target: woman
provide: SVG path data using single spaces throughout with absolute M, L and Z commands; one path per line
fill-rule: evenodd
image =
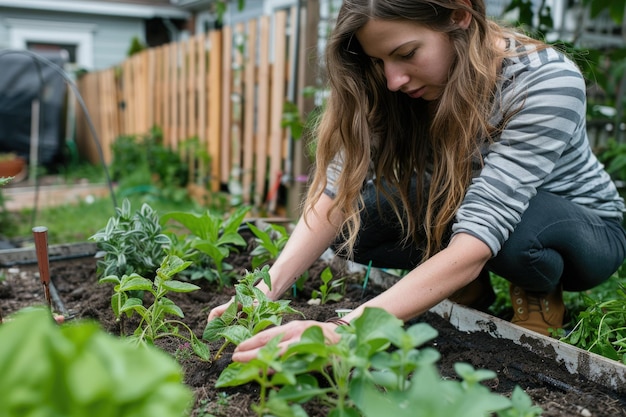
M 330 94 L 317 134 L 316 168 L 302 217 L 280 257 L 271 268 L 272 291 L 262 283 L 258 286 L 272 298 L 277 299 L 331 244 L 343 255 L 375 266 L 411 269 L 402 280 L 344 317 L 347 322 L 359 316 L 365 307 L 382 307 L 404 321 L 417 316 L 447 297 L 465 304 L 484 309 L 493 299 L 488 270 L 510 280 L 515 324 L 543 334 L 562 326 L 564 311 L 562 290 L 581 291 L 602 283 L 621 265 L 626 255 L 626 236 L 621 224 L 624 204 L 611 180 L 592 153 L 587 140 L 585 120 L 585 83 L 578 69 L 569 59 L 549 46 L 488 21 L 483 0 L 345 0 L 326 49 Z M 320 325 L 330 342 L 337 340 L 336 323 L 297 321 L 265 331 L 237 346 L 233 360 L 249 361 L 270 338 L 283 333 L 282 346 L 296 341 L 308 326 Z M 222 314 L 226 304 L 212 309 L 209 320 Z

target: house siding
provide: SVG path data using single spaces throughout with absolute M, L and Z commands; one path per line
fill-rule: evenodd
M 79 63 L 79 67 L 89 70 L 105 69 L 118 64 L 124 60 L 133 37 L 137 37 L 144 42 L 144 23 L 142 19 L 121 17 L 93 16 L 81 14 L 75 14 L 48 12 L 23 11 L 0 7 L 0 49 L 6 49 L 15 48 L 11 41 L 11 31 L 18 27 L 26 31 L 32 25 L 32 30 L 41 32 L 43 28 L 55 26 L 62 32 L 64 25 L 70 34 L 74 27 L 79 27 L 91 33 L 92 43 L 91 62 Z M 34 40 L 55 42 L 56 31 L 51 30 L 49 39 L 32 39 Z

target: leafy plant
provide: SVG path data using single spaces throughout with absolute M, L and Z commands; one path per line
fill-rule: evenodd
M 436 365 L 440 355 L 435 349 L 422 346 L 438 335 L 435 329 L 421 322 L 404 329 L 403 322 L 381 309 L 366 308 L 362 316 L 349 325 L 337 328 L 342 337 L 337 344 L 327 344 L 321 328 L 316 326 L 306 329 L 299 341 L 290 345 L 282 356 L 278 347 L 281 336 L 274 338 L 261 350 L 256 358 L 246 363 L 232 362 L 222 373 L 216 383 L 217 387 L 235 386 L 256 381 L 261 387 L 259 403 L 253 410 L 260 416 L 269 413 L 278 416 L 307 416 L 301 404 L 315 399 L 330 407 L 329 416 L 348 416 L 385 417 L 391 415 L 402 417 L 436 416 L 465 417 L 489 415 L 496 412 L 503 417 L 540 415 L 541 409 L 528 406 L 529 398 L 521 389 L 516 391 L 515 401 L 493 393 L 480 382 L 496 377 L 492 371 L 476 370 L 468 364 L 459 363 L 454 366 L 460 380 L 444 380 L 439 376 Z M 312 375 L 319 375 L 321 382 Z
M 189 388 L 183 384 L 181 368 L 174 359 L 155 347 L 147 346 L 139 348 L 108 334 L 94 322 L 82 321 L 60 326 L 54 323 L 48 310 L 44 308 L 27 308 L 13 315 L 12 320 L 0 326 L 0 374 L 0 390 L 2 397 L 0 404 L 0 415 L 8 417 L 64 416 L 69 417 L 130 417 L 156 415 L 166 417 L 183 417 L 192 404 L 193 394 Z
M 181 309 L 170 299 L 165 296 L 170 292 L 181 293 L 191 292 L 200 288 L 196 285 L 172 279 L 178 273 L 188 267 L 190 263 L 173 256 L 166 256 L 162 262 L 153 281 L 134 273 L 120 277 L 115 275 L 106 276 L 100 279 L 100 283 L 114 283 L 114 293 L 111 300 L 112 309 L 116 317 L 120 318 L 123 313 L 130 318 L 135 311 L 142 319 L 132 336 L 139 342 L 153 344 L 156 339 L 169 336 L 178 337 L 189 343 L 196 354 L 204 360 L 210 360 L 210 353 L 205 344 L 200 341 L 186 324 L 179 320 L 168 319 L 167 316 L 172 315 L 182 319 L 184 315 Z M 152 305 L 145 307 L 142 299 L 132 296 L 133 292 L 142 292 L 145 291 L 150 292 L 154 299 Z M 180 334 L 178 326 L 185 328 L 189 332 L 189 337 Z
M 232 343 L 236 345 L 265 329 L 271 326 L 280 325 L 285 314 L 299 313 L 289 306 L 290 300 L 280 300 L 272 301 L 259 289 L 255 285 L 261 280 L 271 287 L 271 281 L 268 271 L 270 266 L 266 266 L 261 269 L 246 273 L 235 286 L 235 295 L 231 304 L 221 316 L 210 321 L 204 331 L 202 338 L 209 341 L 225 340 L 215 356 L 219 357 L 227 346 Z
M 226 408 L 229 404 L 230 400 L 227 393 L 221 392 L 217 394 L 215 399 L 210 398 L 200 399 L 198 407 L 199 408 L 197 416 L 200 417 L 215 417 L 222 416 L 226 414 Z
M 330 267 L 326 267 L 322 272 L 320 276 L 322 283 L 318 289 L 312 291 L 312 299 L 320 299 L 320 304 L 325 304 L 329 301 L 338 301 L 343 298 L 344 288 L 344 279 L 334 279 L 332 272 Z
M 142 276 L 152 277 L 165 254 L 164 246 L 170 243 L 169 237 L 163 234 L 158 215 L 156 211 L 145 202 L 138 211 L 132 213 L 129 199 L 124 199 L 121 208 L 117 207 L 115 216 L 109 218 L 106 226 L 88 239 L 96 241 L 100 251 L 97 256 L 101 258 L 97 263 L 99 276 L 105 276 L 114 275 L 121 276 L 135 273 Z
M 183 198 L 187 194 L 182 188 L 180 193 L 175 190 L 185 186 L 189 179 L 189 172 L 187 164 L 183 161 L 178 153 L 163 144 L 163 132 L 155 125 L 145 136 L 133 135 L 119 136 L 112 145 L 113 157 L 110 169 L 112 178 L 120 183 L 119 188 L 122 195 L 131 193 L 150 194 L 161 196 Z
M 581 295 L 587 304 L 587 309 L 579 313 L 575 327 L 567 334 L 561 340 L 586 350 L 626 364 L 626 287 L 620 284 L 620 288 L 616 292 L 617 298 L 599 301 L 586 295 Z
M 246 224 L 255 236 L 256 236 L 255 241 L 257 245 L 251 252 L 252 260 L 252 268 L 255 269 L 271 261 L 276 259 L 286 244 L 289 237 L 285 227 L 277 224 L 268 224 L 263 230 L 251 223 Z
M 612 175 L 614 180 L 618 180 L 623 182 L 626 181 L 626 143 L 619 143 L 613 139 L 607 141 L 607 145 L 598 151 L 598 158 L 606 167 L 607 172 Z
M 207 211 L 202 214 L 197 214 L 190 212 L 173 212 L 167 213 L 161 217 L 162 225 L 171 220 L 181 224 L 190 233 L 186 235 L 182 232 L 171 229 L 171 233 L 178 233 L 180 239 L 189 241 L 189 244 L 185 243 L 177 248 L 179 254 L 185 252 L 185 259 L 193 259 L 195 264 L 202 262 L 198 255 L 203 254 L 209 257 L 210 264 L 205 272 L 207 280 L 217 282 L 219 292 L 225 285 L 230 283 L 232 266 L 224 261 L 235 248 L 245 246 L 246 242 L 238 231 L 240 226 L 250 207 L 243 206 L 236 209 L 233 214 L 225 218 Z

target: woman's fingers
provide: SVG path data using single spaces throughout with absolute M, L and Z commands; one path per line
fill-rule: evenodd
M 279 345 L 281 354 L 286 350 L 288 346 L 300 340 L 302 333 L 308 328 L 312 326 L 320 326 L 329 342 L 330 343 L 335 343 L 339 340 L 340 336 L 334 332 L 336 325 L 331 323 L 325 323 L 309 320 L 296 320 L 281 326 L 271 328 L 263 331 L 239 344 L 235 350 L 232 357 L 233 361 L 244 362 L 249 361 L 257 356 L 260 349 L 275 337 L 282 335 Z
M 227 307 L 227 305 L 220 305 L 220 306 L 213 308 L 209 313 L 207 321 L 211 321 L 215 318 L 219 317 L 223 314 Z
M 209 313 L 207 321 L 211 321 L 215 318 L 222 316 L 223 314 L 226 310 L 231 304 L 234 300 L 234 296 L 230 301 L 214 308 Z

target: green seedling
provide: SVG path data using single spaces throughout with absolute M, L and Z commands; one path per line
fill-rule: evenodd
M 320 276 L 322 283 L 318 289 L 312 291 L 311 297 L 314 299 L 319 299 L 321 304 L 325 304 L 329 301 L 338 301 L 343 298 L 344 286 L 344 279 L 334 279 L 332 272 L 330 267 L 326 267 L 322 272 Z
M 259 289 L 255 286 L 261 279 L 271 288 L 271 281 L 268 271 L 270 266 L 266 266 L 261 269 L 246 273 L 235 286 L 235 295 L 233 301 L 223 315 L 210 321 L 204 330 L 203 339 L 210 341 L 225 340 L 215 356 L 219 357 L 227 346 L 232 343 L 236 345 L 265 329 L 271 326 L 277 326 L 281 324 L 284 314 L 299 313 L 289 306 L 290 300 L 282 300 L 272 301 Z
M 530 417 L 539 415 L 541 409 L 532 406 L 530 399 L 521 389 L 516 391 L 514 400 L 491 392 L 480 382 L 496 377 L 492 371 L 476 370 L 468 364 L 458 363 L 455 367 L 459 380 L 442 379 L 435 365 L 440 355 L 435 349 L 424 345 L 436 337 L 438 332 L 428 325 L 420 323 L 405 328 L 404 323 L 382 309 L 366 308 L 361 316 L 353 321 L 350 326 L 342 326 L 337 329 L 342 338 L 335 344 L 328 344 L 320 327 L 314 326 L 304 331 L 299 341 L 294 343 L 281 355 L 277 346 L 280 336 L 269 342 L 260 352 L 256 359 L 247 363 L 232 363 L 222 372 L 215 386 L 226 387 L 255 382 L 261 386 L 260 399 L 255 411 L 260 416 L 270 413 L 277 416 L 306 416 L 302 404 L 315 399 L 330 407 L 329 416 L 360 417 L 386 417 L 390 415 L 401 417 L 441 416 L 460 417 L 483 416 L 497 414 L 502 417 Z
M 167 213 L 161 217 L 161 223 L 165 225 L 170 220 L 180 223 L 189 233 L 183 238 L 191 243 L 185 246 L 184 252 L 190 257 L 194 257 L 196 252 L 206 255 L 211 262 L 209 270 L 213 272 L 208 278 L 217 282 L 219 292 L 230 282 L 232 266 L 224 262 L 230 253 L 238 247 L 246 247 L 246 242 L 238 231 L 241 224 L 250 207 L 239 207 L 231 216 L 225 219 L 208 211 L 201 215 L 188 212 L 173 212 Z M 189 247 L 195 250 L 190 252 Z
M 257 245 L 250 253 L 252 257 L 252 268 L 255 269 L 271 261 L 275 260 L 283 249 L 288 239 L 288 234 L 286 228 L 277 224 L 270 224 L 263 230 L 248 222 L 248 226 L 254 235 L 256 236 L 255 241 Z
M 210 360 L 210 353 L 206 345 L 199 340 L 188 326 L 180 320 L 167 318 L 173 316 L 183 319 L 184 315 L 181 309 L 170 299 L 165 296 L 170 292 L 183 293 L 198 290 L 198 286 L 173 279 L 175 275 L 189 266 L 190 262 L 185 262 L 180 258 L 172 256 L 166 256 L 162 262 L 153 281 L 134 273 L 120 277 L 114 275 L 110 275 L 100 279 L 101 283 L 114 283 L 114 293 L 111 300 L 112 309 L 118 319 L 124 314 L 130 318 L 134 312 L 141 316 L 140 322 L 132 336 L 140 343 L 154 344 L 155 339 L 171 336 L 178 337 L 189 343 L 196 354 L 204 360 Z M 132 296 L 135 291 L 141 292 L 146 291 L 152 294 L 154 301 L 148 308 L 143 305 L 143 300 Z M 178 332 L 180 326 L 187 330 L 189 338 Z

